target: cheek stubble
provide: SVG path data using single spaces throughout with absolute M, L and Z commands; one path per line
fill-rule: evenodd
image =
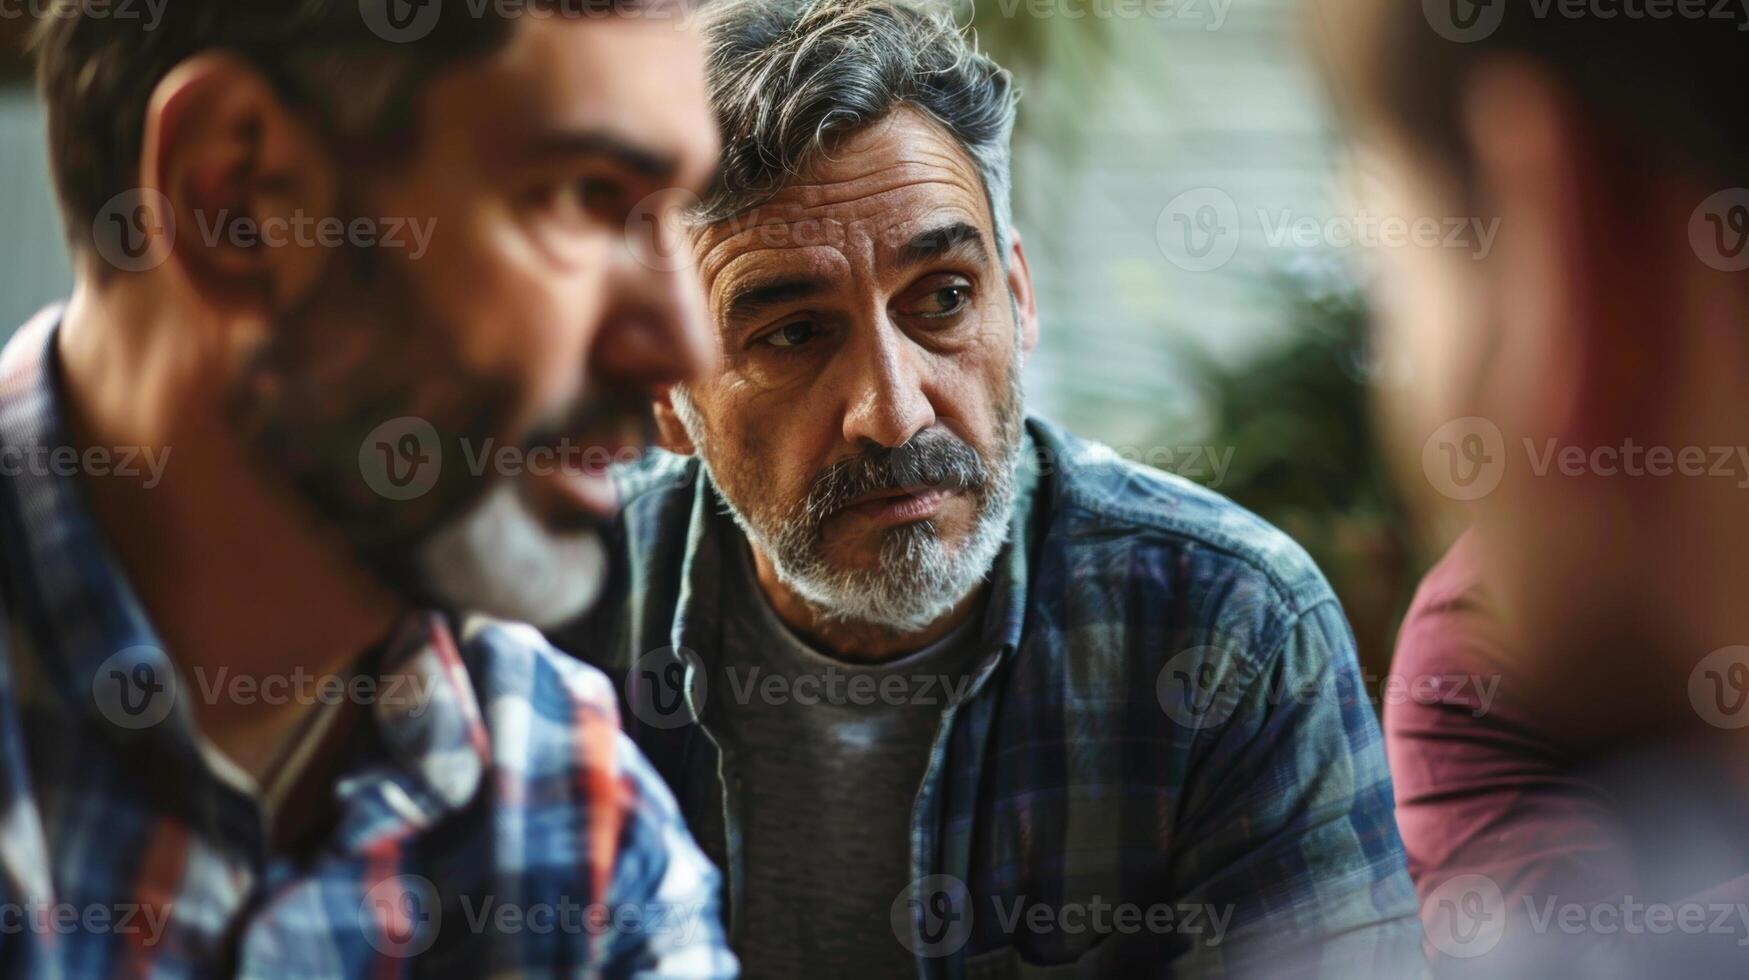
M 228 396 L 232 426 L 262 468 L 275 475 L 326 524 L 338 530 L 366 566 L 403 594 L 421 596 L 423 585 L 413 559 L 426 539 L 470 508 L 488 488 L 465 464 L 464 440 L 477 446 L 505 425 L 516 405 L 512 387 L 473 375 L 454 357 L 452 326 L 430 311 L 396 265 L 401 259 L 347 244 L 330 257 L 320 280 L 299 303 L 277 315 L 265 340 L 250 356 Z M 391 500 L 368 485 L 359 462 L 361 448 L 381 424 L 404 416 L 427 420 L 438 435 L 439 475 L 429 491 L 412 500 Z

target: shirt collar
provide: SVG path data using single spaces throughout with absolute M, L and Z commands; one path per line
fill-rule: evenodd
M 91 515 L 83 489 L 54 456 L 73 451 L 64 416 L 56 337 L 63 310 L 57 305 L 42 312 L 19 331 L 0 354 L 0 453 L 0 500 L 13 545 L 5 550 L 17 608 L 42 656 L 36 665 L 66 710 L 98 720 L 119 737 L 129 738 L 149 729 L 167 728 L 181 733 L 192 751 L 192 718 L 176 694 L 175 673 L 137 597 Z

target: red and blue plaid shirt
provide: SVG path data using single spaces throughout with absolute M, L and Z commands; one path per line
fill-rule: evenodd
M 556 653 L 531 628 L 424 613 L 409 616 L 381 653 L 381 670 L 410 678 L 418 697 L 376 696 L 351 738 L 333 789 L 334 817 L 317 842 L 292 859 L 271 847 L 271 823 L 258 797 L 227 774 L 192 726 L 188 680 L 172 665 L 85 505 L 79 480 L 54 463 L 53 449 L 69 445 L 60 407 L 55 339 L 59 313 L 51 309 L 20 332 L 0 357 L 0 799 L 0 976 L 338 977 L 583 975 L 719 977 L 735 973 L 718 918 L 718 876 L 684 828 L 671 795 L 620 730 L 612 689 L 600 674 Z
M 869 798 L 868 805 L 911 809 L 909 889 L 895 896 L 891 919 L 868 923 L 914 951 L 921 976 L 1092 976 L 1401 977 L 1421 974 L 1421 941 L 1377 718 L 1358 669 L 1352 635 L 1336 598 L 1306 553 L 1281 533 L 1220 496 L 1030 419 L 1010 543 L 994 567 L 981 641 L 983 658 L 964 689 L 948 699 L 916 799 Z M 627 727 L 671 786 L 705 850 L 725 869 L 731 939 L 744 880 L 735 748 L 713 724 L 712 704 L 735 694 L 720 657 L 724 608 L 761 597 L 724 593 L 726 549 L 744 545 L 697 460 L 659 454 L 620 474 L 627 505 L 610 541 L 614 568 L 608 595 L 587 618 L 554 638 L 619 681 Z

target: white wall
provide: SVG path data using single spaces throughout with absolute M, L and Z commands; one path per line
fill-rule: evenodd
M 1327 118 L 1301 48 L 1295 0 L 1234 0 L 1218 30 L 1207 30 L 1210 19 L 1139 19 L 1123 25 L 1126 40 L 1106 91 L 1085 106 L 1086 142 L 1077 160 L 1064 164 L 1037 146 L 1016 147 L 1016 214 L 1041 296 L 1041 348 L 1027 371 L 1031 406 L 1084 434 L 1122 445 L 1166 438 L 1193 438 L 1199 403 L 1176 348 L 1188 343 L 1230 360 L 1285 330 L 1267 284 L 1271 275 L 1313 257 L 1330 260 L 1329 249 L 1271 245 L 1263 232 L 1284 213 L 1323 220 L 1331 214 Z M 1171 263 L 1156 237 L 1162 212 L 1178 194 L 1201 187 L 1218 188 L 1236 204 L 1240 239 L 1234 258 L 1218 269 L 1194 273 Z M 1050 96 L 1051 78 L 1023 79 L 1022 114 L 1034 96 Z M 1211 0 L 1195 0 L 1182 8 L 1191 13 L 1211 10 Z M 1033 130 L 1028 139 L 1043 144 L 1053 136 Z
M 46 303 L 65 298 L 71 286 L 71 275 L 48 172 L 41 115 L 28 88 L 0 91 L 0 338 L 8 335 Z

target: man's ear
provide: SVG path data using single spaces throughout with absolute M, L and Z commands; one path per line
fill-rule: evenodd
M 697 450 L 673 406 L 673 385 L 662 385 L 656 391 L 654 398 L 654 412 L 661 448 L 681 455 L 694 455 Z
M 1036 348 L 1039 336 L 1039 326 L 1035 291 L 1019 231 L 1012 230 L 1007 276 L 1008 286 L 1015 301 L 1020 323 L 1023 350 L 1029 354 Z
M 1509 60 L 1483 65 L 1474 72 L 1464 102 L 1464 120 L 1475 163 L 1478 210 L 1498 218 L 1499 239 L 1490 271 L 1496 283 L 1495 344 L 1482 385 L 1493 389 L 1527 428 L 1582 444 L 1619 439 L 1662 409 L 1675 345 L 1664 331 L 1647 329 L 1646 324 L 1663 322 L 1681 302 L 1667 285 L 1686 248 L 1686 228 L 1652 176 L 1634 162 L 1632 150 L 1545 70 Z
M 172 255 L 197 289 L 216 302 L 282 309 L 303 295 L 317 280 L 327 252 L 306 229 L 334 214 L 337 168 L 327 151 L 260 73 L 235 56 L 211 52 L 180 63 L 158 84 L 148 105 L 142 144 L 141 173 L 142 183 L 161 192 L 173 208 L 176 232 Z

